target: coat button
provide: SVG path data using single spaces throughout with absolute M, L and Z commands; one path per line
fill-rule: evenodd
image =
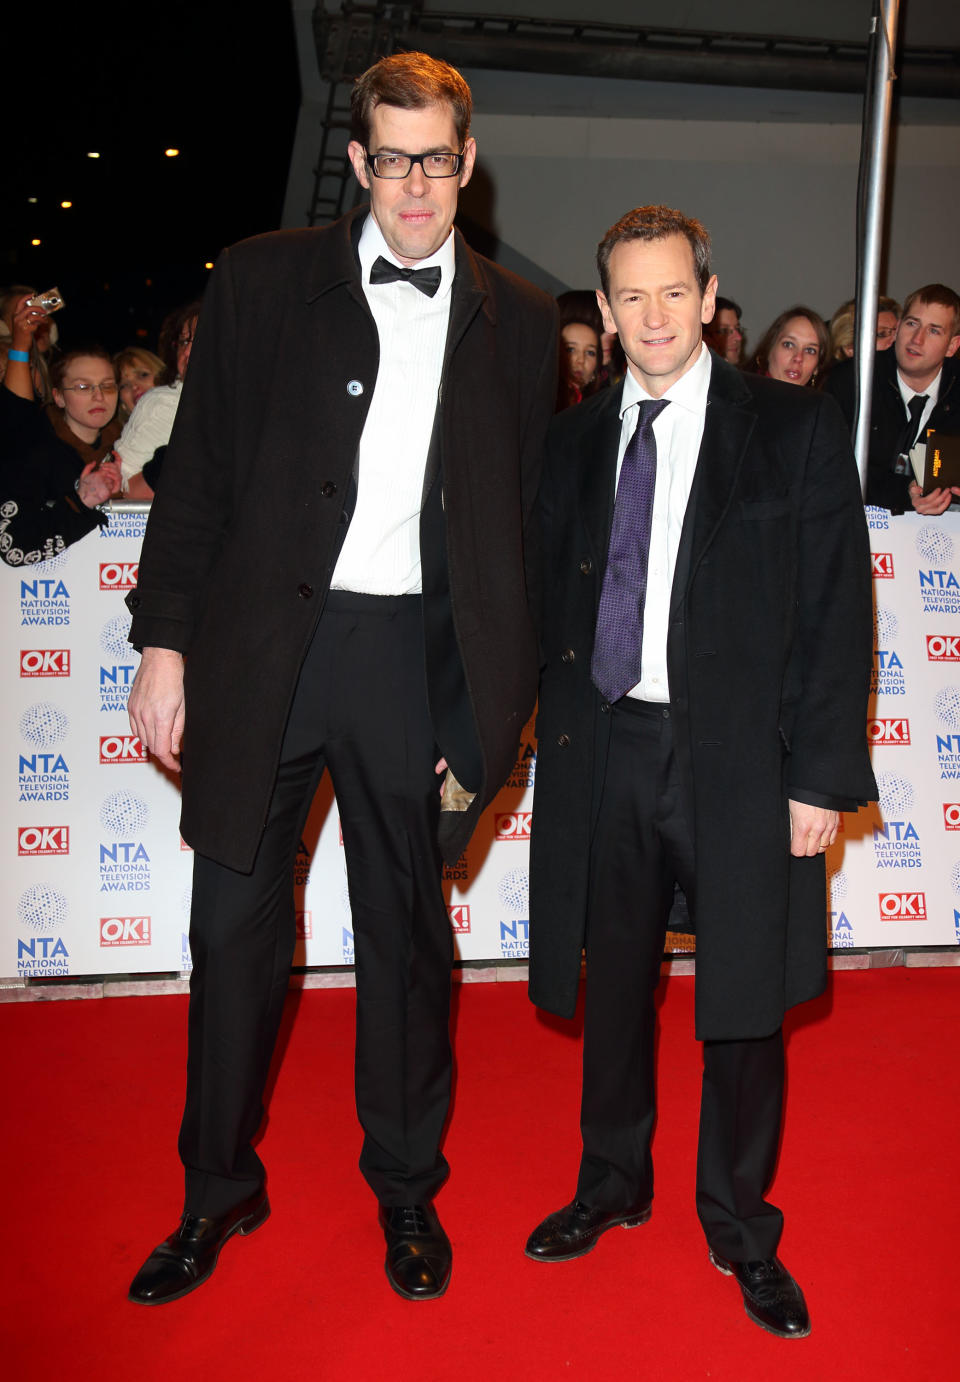
M 298 597 L 304 600 L 311 598 L 314 592 L 313 587 L 306 583 L 303 583 L 298 586 Z
M 593 564 L 590 558 L 584 558 L 580 563 L 579 567 L 580 571 L 583 575 L 588 575 L 592 573 L 593 569 Z
M 133 611 L 140 607 L 141 601 L 141 597 L 133 591 L 127 595 L 125 602 L 129 610 Z
M 566 734 L 562 734 L 558 736 L 557 743 L 559 747 L 564 748 L 568 747 L 570 744 L 570 737 Z
M 322 497 L 329 498 L 335 495 L 337 491 L 337 485 L 331 481 L 326 481 L 321 489 Z
M 561 657 L 562 662 L 566 664 L 572 664 L 575 660 L 575 654 L 574 650 L 567 648 L 562 652 Z
M 611 709 L 610 703 L 605 700 L 601 703 L 600 709 L 602 713 L 609 714 Z
M 364 387 L 361 381 L 355 379 L 349 381 L 346 386 L 348 394 L 356 398 L 364 393 Z

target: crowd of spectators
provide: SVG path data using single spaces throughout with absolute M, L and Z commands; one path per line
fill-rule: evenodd
M 109 499 L 151 500 L 158 486 L 199 315 L 200 302 L 185 304 L 165 318 L 155 353 L 138 343 L 111 355 L 97 344 L 78 344 L 61 351 L 56 318 L 34 305 L 35 289 L 14 284 L 0 294 L 0 558 L 9 565 L 29 564 L 50 557 L 106 521 L 102 507 Z M 960 433 L 960 364 L 960 297 L 944 284 L 931 284 L 908 294 L 903 309 L 893 298 L 879 298 L 866 501 L 898 513 L 911 509 L 935 516 L 960 500 L 960 487 L 922 493 L 910 456 L 929 431 Z M 828 320 L 802 303 L 786 307 L 752 345 L 736 301 L 718 296 L 713 319 L 703 327 L 706 344 L 728 363 L 798 387 L 821 388 L 835 397 L 852 428 L 855 410 L 855 301 L 843 302 Z M 568 408 L 621 381 L 627 364 L 616 335 L 606 332 L 594 291 L 569 291 L 559 296 L 560 336 L 557 411 Z
M 928 432 L 960 433 L 960 357 L 960 297 L 944 284 L 929 284 L 908 294 L 903 308 L 891 297 L 878 298 L 866 503 L 890 509 L 894 515 L 911 509 L 933 516 L 960 502 L 960 487 L 934 489 L 924 494 L 913 463 L 922 464 L 921 448 Z M 711 350 L 734 366 L 799 387 L 822 389 L 836 398 L 851 429 L 855 423 L 856 399 L 854 355 L 856 324 L 855 300 L 844 302 L 828 321 L 807 305 L 795 304 L 784 309 L 749 348 L 740 307 L 733 299 L 717 296 L 713 319 L 704 326 L 704 339 Z M 568 292 L 558 298 L 561 327 L 557 411 L 577 404 L 594 392 L 621 379 L 624 369 L 610 358 L 593 292 Z
M 157 354 L 137 344 L 112 355 L 97 343 L 81 343 L 65 351 L 58 349 L 57 320 L 36 304 L 36 291 L 18 284 L 0 295 L 0 559 L 14 567 L 47 559 L 108 521 L 102 507 L 111 499 L 150 500 L 156 491 L 189 359 L 200 306 L 196 301 L 170 312 L 161 329 Z

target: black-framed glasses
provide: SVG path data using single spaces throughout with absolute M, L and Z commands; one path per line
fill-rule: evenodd
M 464 150 L 454 153 L 438 151 L 415 155 L 396 153 L 383 153 L 375 154 L 365 149 L 365 155 L 368 166 L 376 177 L 384 179 L 402 179 L 408 177 L 414 164 L 419 164 L 426 178 L 446 178 L 456 176 L 460 171 Z

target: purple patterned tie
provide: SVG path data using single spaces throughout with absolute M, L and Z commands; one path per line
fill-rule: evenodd
M 592 681 L 610 704 L 624 695 L 640 681 L 643 621 L 657 464 L 657 451 L 653 422 L 670 400 L 640 402 L 637 426 L 625 450 L 618 481 L 606 568 L 602 588 L 591 667 Z

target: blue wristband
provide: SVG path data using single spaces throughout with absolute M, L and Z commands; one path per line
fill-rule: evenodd
M 25 351 L 14 349 L 8 349 L 8 360 L 17 361 L 25 363 L 29 363 L 29 353 Z

